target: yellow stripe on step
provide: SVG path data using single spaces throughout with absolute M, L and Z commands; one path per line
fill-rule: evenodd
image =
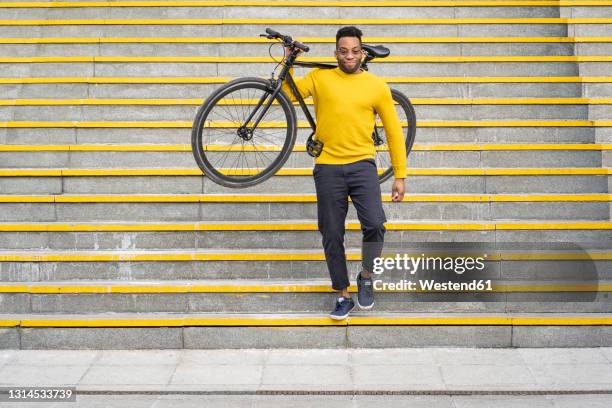
M 58 2 L 54 1 L 6 2 L 0 4 L 0 8 L 102 8 L 149 7 L 217 7 L 240 6 L 265 7 L 524 7 L 528 6 L 537 7 L 564 6 L 611 6 L 612 2 L 608 0 L 508 0 L 488 1 L 482 0 L 478 1 L 470 0 L 383 0 L 379 1 L 363 0 L 346 1 L 336 0 L 289 0 L 281 2 L 266 0 L 192 0 L 164 1 L 158 0 L 154 1 L 93 1 L 89 2 L 75 1 Z
M 410 102 L 414 105 L 607 105 L 612 104 L 612 98 L 412 98 Z M 0 106 L 108 106 L 142 105 L 149 106 L 198 106 L 203 103 L 203 99 L 163 99 L 158 99 L 10 99 L 0 100 Z M 226 101 L 228 105 L 255 105 L 258 100 L 238 100 Z M 312 105 L 312 99 L 306 103 Z
M 246 284 L 238 282 L 230 284 L 205 284 L 195 283 L 173 284 L 161 283 L 157 284 L 137 283 L 128 284 L 117 282 L 119 283 L 97 284 L 93 283 L 77 284 L 54 284 L 50 283 L 42 284 L 17 283 L 0 285 L 0 293 L 58 294 L 83 294 L 162 293 L 168 294 L 177 293 L 330 293 L 334 292 L 330 285 L 320 285 L 292 283 L 260 284 Z M 493 284 L 491 290 L 476 290 L 467 292 L 513 293 L 602 292 L 612 292 L 612 284 Z M 434 293 L 443 291 L 427 290 L 409 290 L 376 290 L 380 292 Z M 356 292 L 356 288 L 352 287 L 349 292 Z
M 0 123 L 0 128 L 148 128 L 192 128 L 193 123 L 189 121 L 56 121 L 9 121 Z M 581 120 L 500 120 L 496 121 L 418 121 L 417 127 L 428 128 L 475 127 L 612 127 L 612 121 L 601 120 L 597 121 Z M 214 128 L 232 128 L 236 126 L 234 122 L 224 121 L 207 122 L 207 127 Z M 260 122 L 260 128 L 282 128 L 286 126 L 284 122 Z M 298 121 L 298 128 L 310 128 L 307 121 Z
M 596 325 L 607 326 L 612 325 L 612 318 L 609 314 L 571 315 L 563 315 L 551 316 L 551 314 L 541 315 L 485 314 L 480 315 L 458 316 L 443 316 L 411 315 L 351 316 L 342 321 L 335 321 L 326 316 L 285 315 L 271 316 L 261 315 L 257 316 L 236 314 L 231 316 L 225 315 L 206 317 L 184 317 L 180 315 L 167 315 L 167 317 L 136 317 L 132 316 L 108 318 L 92 317 L 66 318 L 36 318 L 6 319 L 0 320 L 0 326 L 7 327 L 164 327 L 203 326 L 225 326 L 229 327 L 258 326 L 280 327 L 285 326 L 335 326 L 368 325 L 393 326 L 422 326 L 426 325 L 447 326 L 455 325 L 468 326 L 493 325 L 510 326 L 528 326 L 535 325 L 558 326 L 591 326 Z
M 468 144 L 414 144 L 411 151 L 542 151 L 599 151 L 612 150 L 612 144 L 586 143 L 582 144 L 562 143 L 530 143 Z M 149 145 L 145 144 L 97 145 L 83 144 L 85 145 L 0 145 L 0 152 L 31 152 L 54 151 L 97 152 L 192 152 L 192 146 L 187 144 L 155 144 Z M 239 151 L 281 151 L 278 146 L 259 146 L 255 148 L 251 146 L 244 146 Z M 207 150 L 224 151 L 237 150 L 218 146 L 207 146 Z M 292 152 L 305 152 L 305 145 L 295 144 Z M 388 150 L 383 147 L 383 151 Z
M 214 57 L 192 56 L 187 57 L 173 56 L 165 56 L 161 57 L 153 56 L 130 57 L 116 56 L 55 56 L 51 57 L 0 57 L 0 63 L 8 64 L 23 63 L 271 63 L 276 61 L 269 56 L 263 57 Z M 600 55 L 594 56 L 587 56 L 392 56 L 382 59 L 377 59 L 375 63 L 480 63 L 495 62 L 499 63 L 508 62 L 550 63 L 555 62 L 569 62 L 573 63 L 588 62 L 612 62 L 612 56 Z M 300 61 L 334 63 L 337 61 L 332 57 L 301 57 Z
M 528 25 L 537 24 L 612 24 L 612 18 L 389 18 L 385 19 L 377 18 L 327 19 L 307 19 L 285 18 L 272 19 L 242 18 L 232 18 L 212 19 L 55 19 L 24 19 L 0 20 L 0 26 L 51 26 L 74 25 L 201 25 L 385 25 L 389 26 L 396 25 L 471 25 L 494 24 L 524 24 Z
M 232 223 L 150 223 L 146 224 L 128 223 L 36 223 L 32 224 L 22 223 L 5 223 L 0 225 L 0 232 L 131 232 L 154 231 L 181 231 L 185 232 L 206 231 L 318 231 L 317 223 L 303 222 Z M 423 231 L 483 231 L 506 230 L 607 230 L 612 229 L 612 222 L 604 221 L 533 222 L 502 222 L 475 222 L 390 222 L 385 224 L 387 230 L 400 231 L 418 230 Z M 345 227 L 349 230 L 361 230 L 360 224 L 355 222 L 348 222 Z
M 139 44 L 143 43 L 204 44 L 210 43 L 231 44 L 246 44 L 261 43 L 268 44 L 274 42 L 265 38 L 251 37 L 130 37 L 90 38 L 48 38 L 0 38 L 0 44 L 93 44 L 126 43 Z M 423 43 L 427 44 L 436 43 L 455 43 L 459 44 L 468 43 L 605 43 L 612 42 L 612 37 L 596 37 L 591 37 L 363 37 L 363 42 L 398 44 L 411 43 Z M 303 43 L 335 43 L 335 38 L 329 37 L 299 37 Z
M 610 174 L 610 168 L 410 168 L 406 170 L 408 176 L 526 176 L 547 175 L 551 176 L 568 175 L 591 175 L 602 176 Z M 155 169 L 148 169 L 137 168 L 133 169 L 0 169 L 0 177 L 104 177 L 149 176 L 203 176 L 202 172 L 198 169 L 169 169 L 165 168 Z M 278 171 L 275 176 L 312 176 L 312 169 L 296 168 L 286 168 Z M 249 175 L 255 171 L 222 171 L 226 174 Z
M 50 195 L 46 196 L 34 195 L 0 195 L 0 203 L 220 203 L 224 204 L 229 203 L 312 203 L 316 202 L 316 195 L 312 194 L 296 195 L 271 195 L 261 194 L 253 195 L 247 194 L 241 195 L 203 194 L 161 194 L 157 195 Z M 442 195 L 430 194 L 420 194 L 416 195 L 407 195 L 402 202 L 603 202 L 612 201 L 612 194 L 491 194 L 446 194 Z M 382 202 L 391 202 L 391 197 L 387 195 L 382 195 Z
M 103 252 L 80 252 L 71 251 L 66 253 L 58 252 L 50 253 L 46 252 L 8 253 L 0 254 L 0 262 L 156 262 L 160 261 L 171 262 L 200 262 L 223 261 L 247 261 L 251 262 L 258 261 L 268 262 L 273 261 L 326 261 L 322 251 L 312 252 L 262 252 L 202 253 L 151 252 L 141 251 L 134 253 L 122 251 L 113 253 Z M 558 252 L 539 252 L 535 253 L 505 252 L 488 256 L 486 261 L 612 261 L 612 252 L 599 251 L 583 252 Z M 348 261 L 361 261 L 361 254 L 348 251 L 347 256 Z
M 94 84 L 223 84 L 235 78 L 225 77 L 45 77 L 34 77 L 30 78 L 0 78 L 0 84 L 35 84 L 44 83 L 67 84 L 75 83 Z M 584 77 L 565 76 L 561 77 L 532 77 L 528 76 L 520 77 L 442 77 L 381 77 L 389 83 L 608 83 L 612 82 L 612 76 Z
M 610 174 L 610 168 L 485 168 L 410 168 L 406 170 L 408 176 L 526 176 L 547 175 L 551 176 L 560 175 L 591 175 L 602 176 Z M 134 169 L 0 169 L 0 177 L 114 177 L 137 176 L 203 176 L 202 172 L 198 169 L 146 169 L 136 168 Z M 276 176 L 312 176 L 312 169 L 288 168 L 277 171 Z M 255 171 L 222 171 L 227 174 L 250 175 Z

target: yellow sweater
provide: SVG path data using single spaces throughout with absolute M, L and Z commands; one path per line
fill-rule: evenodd
M 406 155 L 405 140 L 389 87 L 383 80 L 366 71 L 355 74 L 347 74 L 338 68 L 332 69 L 313 69 L 300 80 L 295 82 L 302 98 L 313 97 L 317 124 L 316 138 L 325 144 L 322 153 L 314 162 L 321 164 L 345 164 L 375 157 L 375 148 L 372 138 L 372 134 L 375 124 L 375 112 L 378 113 L 383 123 L 389 147 L 395 178 L 406 178 Z M 296 100 L 285 80 L 282 87 L 295 103 Z

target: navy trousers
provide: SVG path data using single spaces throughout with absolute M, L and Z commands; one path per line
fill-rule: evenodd
M 345 229 L 345 222 L 348 209 L 348 197 L 350 197 L 356 210 L 361 226 L 363 236 L 362 243 L 362 265 L 364 269 L 371 272 L 374 258 L 380 256 L 383 247 L 386 217 L 382 205 L 381 194 L 376 165 L 373 159 L 367 159 L 344 165 L 316 164 L 313 171 L 317 197 L 318 228 L 322 236 L 322 241 L 327 265 L 330 275 L 333 289 L 341 290 L 350 286 L 347 268 L 344 243 Z

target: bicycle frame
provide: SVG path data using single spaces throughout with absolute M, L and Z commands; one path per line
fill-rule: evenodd
M 294 66 L 315 68 L 332 69 L 337 67 L 337 65 L 331 64 L 300 61 L 296 61 L 297 53 L 292 53 L 287 59 L 287 61 L 276 80 L 273 76 L 270 80 L 275 90 L 270 94 L 266 94 L 262 96 L 245 122 L 238 131 L 250 138 L 276 97 L 282 88 L 282 83 L 286 80 L 289 87 L 299 104 L 306 117 L 307 120 L 314 133 L 316 130 L 316 123 L 305 102 L 301 95 L 293 78 L 289 71 Z M 247 128 L 246 124 L 250 123 L 257 111 L 265 104 L 265 105 L 255 121 L 252 127 Z M 367 55 L 363 62 L 361 68 L 368 71 L 367 63 L 374 58 Z

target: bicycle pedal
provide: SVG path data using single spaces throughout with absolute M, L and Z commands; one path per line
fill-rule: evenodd
M 314 140 L 313 135 L 312 133 L 308 138 L 306 144 L 306 148 L 307 152 L 310 156 L 315 158 L 320 156 L 321 153 L 323 149 L 323 143 L 317 140 Z

